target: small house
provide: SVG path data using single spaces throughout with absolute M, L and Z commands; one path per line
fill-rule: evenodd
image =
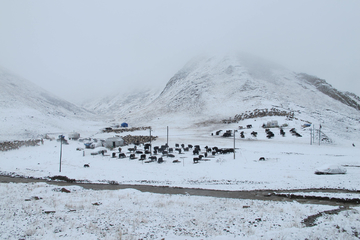
M 124 146 L 125 145 L 124 140 L 120 137 L 110 137 L 105 140 L 105 147 L 110 148 L 115 148 L 120 146 Z
M 70 134 L 69 132 L 68 138 L 71 140 L 78 140 L 80 137 L 80 133 L 76 132 L 71 132 Z
M 279 127 L 278 122 L 279 121 L 273 120 L 272 121 L 268 121 L 266 125 L 267 128 L 274 128 Z

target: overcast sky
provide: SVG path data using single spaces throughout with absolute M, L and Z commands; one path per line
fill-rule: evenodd
M 189 60 L 196 55 L 210 51 L 244 51 L 278 63 L 296 72 L 304 72 L 322 78 L 341 91 L 349 91 L 360 95 L 360 0 L 335 1 L 331 0 L 250 0 L 246 1 L 218 0 L 144 1 L 96 0 L 64 0 L 60 1 L 38 0 L 34 1 L 0 0 L 0 65 L 60 96 L 74 102 L 109 91 L 121 91 L 125 89 L 142 86 L 144 82 L 163 85 Z

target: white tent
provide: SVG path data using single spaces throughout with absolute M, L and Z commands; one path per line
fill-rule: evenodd
M 124 140 L 120 137 L 110 137 L 105 140 L 105 147 L 109 148 L 113 148 L 121 146 L 122 146 L 126 145 L 124 144 Z
M 68 138 L 71 139 L 76 140 L 80 138 L 80 133 L 76 132 L 71 132 L 70 134 L 69 132 Z

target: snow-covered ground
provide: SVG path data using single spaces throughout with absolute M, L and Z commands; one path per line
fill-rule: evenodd
M 304 227 L 302 221 L 311 215 L 336 208 L 332 206 L 320 205 L 302 204 L 295 202 L 280 202 L 199 197 L 180 195 L 168 195 L 144 193 L 131 189 L 94 191 L 75 186 L 66 187 L 70 192 L 61 192 L 61 188 L 44 183 L 8 184 L 1 183 L 0 233 L 1 239 L 149 239 L 294 239 L 355 239 L 359 231 L 359 207 L 340 212 L 338 215 L 328 215 L 318 218 L 314 227 Z
M 1 199 L 1 214 L 0 235 L 2 239 L 51 239 L 61 237 L 69 239 L 219 239 L 239 238 L 250 239 L 335 239 L 357 239 L 360 228 L 359 206 L 347 209 L 336 215 L 326 214 L 318 219 L 315 227 L 305 227 L 301 222 L 309 216 L 327 210 L 338 209 L 333 206 L 269 201 L 230 199 L 181 195 L 166 195 L 140 192 L 133 189 L 91 191 L 77 186 L 66 186 L 70 193 L 60 191 L 60 187 L 43 183 L 27 183 L 9 184 L 1 183 L 0 187 Z M 106 156 L 89 154 L 94 150 L 86 149 L 80 151 L 76 148 L 84 148 L 83 142 L 69 140 L 69 145 L 62 145 L 62 156 L 61 173 L 59 172 L 60 144 L 57 140 L 44 140 L 44 144 L 36 147 L 23 147 L 17 150 L 0 152 L 0 171 L 4 174 L 10 174 L 45 178 L 57 175 L 61 175 L 80 180 L 105 183 L 112 181 L 122 184 L 144 184 L 177 187 L 229 190 L 245 190 L 268 189 L 277 190 L 321 188 L 360 190 L 360 157 L 359 143 L 346 140 L 334 140 L 332 144 L 310 145 L 309 130 L 294 126 L 287 127 L 285 137 L 281 137 L 278 129 L 272 129 L 276 136 L 272 139 L 267 139 L 260 122 L 244 122 L 253 124 L 253 128 L 245 130 L 245 139 L 240 139 L 240 133 L 236 133 L 235 144 L 236 152 L 205 157 L 209 161 L 204 161 L 194 164 L 192 151 L 180 153 L 174 152 L 175 158 L 164 157 L 165 162 L 159 164 L 155 162 L 147 163 L 137 160 L 112 158 L 112 151 L 107 151 Z M 206 147 L 233 148 L 234 138 L 223 138 L 214 134 L 218 130 L 236 129 L 239 124 L 219 125 L 193 128 L 184 128 L 169 126 L 168 142 L 170 147 L 175 147 L 175 143 L 199 145 L 203 153 Z M 347 173 L 339 175 L 314 175 L 315 168 L 326 164 L 336 164 L 346 166 Z M 159 136 L 152 146 L 159 146 L 167 143 L 167 132 L 166 125 L 158 125 L 152 127 L 152 136 Z M 98 128 L 91 131 L 81 132 L 81 137 L 104 139 L 116 135 L 113 133 L 100 133 Z M 117 135 L 151 135 L 149 130 L 126 132 Z M 290 136 L 289 127 L 295 127 L 303 137 Z M 258 138 L 251 137 L 250 131 L 258 131 Z M 360 193 L 353 192 L 351 198 L 360 198 Z M 121 149 L 128 156 L 127 148 L 133 146 L 126 146 Z M 266 161 L 259 161 L 259 157 L 264 157 Z M 89 164 L 90 168 L 83 168 L 84 164 Z M 57 137 L 57 133 L 49 136 Z M 176 159 L 180 163 L 172 163 Z

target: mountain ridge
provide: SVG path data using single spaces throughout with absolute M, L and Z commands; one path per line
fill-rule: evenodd
M 50 93 L 38 86 L 0 66 L 0 104 L 1 108 L 0 129 L 1 133 L 0 140 L 7 140 L 15 138 L 34 138 L 42 134 L 49 132 L 55 132 L 70 131 L 74 130 L 75 122 L 83 122 L 92 119 L 97 122 L 98 117 L 93 113 L 86 109 L 77 106 Z
M 354 126 L 354 129 L 360 129 L 359 106 L 359 97 L 352 93 L 338 91 L 324 80 L 306 74 L 294 72 L 274 63 L 248 55 L 236 54 L 221 56 L 204 56 L 193 58 L 170 79 L 162 90 L 155 93 L 150 98 L 138 93 L 127 97 L 127 101 L 117 102 L 118 106 L 122 106 L 121 114 L 113 113 L 120 122 L 124 119 L 144 124 L 159 120 L 195 123 L 200 122 L 220 122 L 241 113 L 258 109 L 270 109 L 275 107 L 281 110 L 296 112 L 299 117 L 309 122 L 327 123 L 333 128 L 337 126 L 345 129 L 350 126 Z M 104 104 L 102 112 L 108 107 Z M 91 110 L 97 111 L 96 107 Z

